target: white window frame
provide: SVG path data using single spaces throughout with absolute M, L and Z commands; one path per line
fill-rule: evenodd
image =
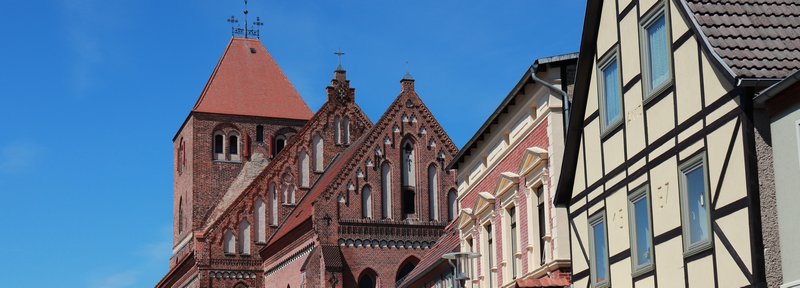
M 709 189 L 708 172 L 708 163 L 705 151 L 685 161 L 679 167 L 680 196 L 682 229 L 684 253 L 684 257 L 688 257 L 699 253 L 713 247 L 713 232 L 711 222 L 711 212 L 710 207 L 711 205 Z M 689 243 L 691 230 L 690 231 L 688 199 L 687 192 L 686 173 L 699 167 L 703 169 L 704 195 L 706 202 L 704 206 L 708 216 L 705 222 L 708 233 L 708 239 L 694 244 Z
M 653 270 L 655 264 L 653 255 L 654 251 L 652 229 L 652 213 L 651 209 L 652 205 L 649 188 L 647 185 L 637 189 L 628 196 L 628 212 L 630 239 L 631 262 L 632 268 L 632 276 L 635 277 Z M 644 235 L 650 243 L 649 249 L 650 257 L 650 262 L 643 265 L 637 265 L 638 261 L 638 256 L 636 251 L 638 251 L 637 242 L 638 232 L 636 229 L 636 224 L 639 219 L 636 219 L 635 206 L 635 202 L 640 201 L 641 199 L 647 202 L 647 216 L 648 235 Z
M 643 17 L 639 26 L 640 38 L 640 60 L 642 73 L 643 99 L 645 103 L 650 100 L 670 86 L 673 81 L 672 68 L 671 28 L 669 19 L 669 10 L 664 0 L 657 4 Z M 650 69 L 650 47 L 647 34 L 647 29 L 662 15 L 665 21 L 665 31 L 667 47 L 666 46 L 668 69 L 668 78 L 662 83 L 655 87 L 650 87 L 651 80 Z
M 618 47 L 615 46 L 604 56 L 598 61 L 597 69 L 598 93 L 598 102 L 599 118 L 601 130 L 601 136 L 602 138 L 624 122 L 624 94 L 622 90 L 621 67 L 619 51 Z M 606 116 L 605 105 L 606 100 L 605 89 L 606 85 L 603 71 L 612 63 L 616 63 L 617 67 L 617 83 L 613 83 L 618 87 L 620 101 L 619 114 L 618 118 L 609 123 L 605 123 Z
M 589 240 L 590 244 L 589 250 L 590 254 L 590 279 L 591 287 L 595 288 L 610 287 L 610 264 L 608 250 L 608 223 L 605 216 L 605 211 L 604 209 L 589 218 L 588 222 L 589 230 Z M 595 245 L 594 225 L 601 222 L 604 227 L 605 246 L 600 248 L 604 249 L 606 259 L 605 273 L 606 277 L 605 281 L 597 283 L 595 282 L 597 273 L 597 262 L 595 258 L 595 249 L 599 249 Z

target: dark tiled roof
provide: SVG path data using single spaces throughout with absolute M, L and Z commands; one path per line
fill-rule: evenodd
M 334 271 L 340 271 L 344 266 L 344 261 L 339 247 L 334 245 L 322 245 L 322 254 L 325 264 L 326 269 Z
M 784 78 L 800 67 L 800 1 L 796 0 L 685 0 L 690 11 L 715 51 L 736 76 L 744 78 Z

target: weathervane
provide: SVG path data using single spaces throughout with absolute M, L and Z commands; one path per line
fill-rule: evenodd
M 247 8 L 248 1 L 244 0 L 245 8 L 243 12 L 244 16 L 244 29 L 238 25 L 239 21 L 232 15 L 226 22 L 231 23 L 232 27 L 232 36 L 242 36 L 245 38 L 260 38 L 260 29 L 248 27 L 248 14 L 249 12 Z M 253 27 L 259 27 L 263 26 L 263 22 L 260 21 L 260 16 L 255 19 L 257 20 L 252 23 Z

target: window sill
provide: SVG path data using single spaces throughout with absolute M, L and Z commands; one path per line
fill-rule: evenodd
M 235 257 L 236 255 L 237 254 L 233 253 L 226 252 L 225 254 L 224 252 L 224 256 L 229 257 Z
M 240 160 L 224 160 L 214 159 L 213 162 L 216 163 L 222 163 L 239 164 L 243 162 Z

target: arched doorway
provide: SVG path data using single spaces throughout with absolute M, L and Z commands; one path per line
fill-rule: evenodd
M 376 282 L 373 276 L 366 273 L 359 278 L 358 284 L 358 288 L 375 288 L 376 286 L 375 287 Z
M 399 266 L 399 268 L 397 272 L 395 282 L 398 282 L 405 277 L 415 268 L 419 261 L 420 260 L 415 257 L 412 256 L 408 258 Z

